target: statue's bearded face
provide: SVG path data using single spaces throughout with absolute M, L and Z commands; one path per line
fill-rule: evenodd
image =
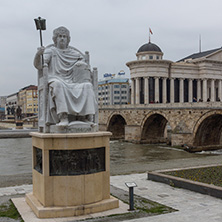
M 67 47 L 68 43 L 68 36 L 66 34 L 62 33 L 58 35 L 56 40 L 57 46 L 57 47 L 61 49 L 65 49 Z
M 67 48 L 70 41 L 70 34 L 68 29 L 62 26 L 58 28 L 53 31 L 53 38 L 52 38 L 56 47 L 63 49 Z

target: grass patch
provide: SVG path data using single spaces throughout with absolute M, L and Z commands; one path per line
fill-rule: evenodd
M 134 194 L 134 211 L 129 211 L 125 213 L 119 214 L 114 214 L 107 216 L 103 217 L 83 219 L 82 221 L 93 222 L 117 222 L 142 218 L 155 215 L 160 214 L 175 212 L 176 210 L 172 208 L 158 203 Z M 123 190 L 119 188 L 112 186 L 111 187 L 111 195 L 115 197 L 127 204 L 129 205 L 129 192 Z
M 222 166 L 216 166 L 212 167 L 207 167 L 192 169 L 181 170 L 168 172 L 163 172 L 163 174 L 169 175 L 186 179 L 194 181 L 196 181 L 209 184 L 213 184 L 213 185 L 222 187 Z
M 171 212 L 175 211 L 175 210 L 171 208 L 166 206 L 150 200 L 144 198 L 136 195 L 134 195 L 134 203 L 135 209 L 140 211 L 144 213 L 146 213 L 150 215 L 162 214 Z
M 156 207 L 146 208 L 142 208 L 138 207 L 137 209 L 138 209 L 145 212 L 149 214 L 156 214 L 154 215 L 159 214 L 163 214 L 167 212 L 169 211 L 167 211 L 165 206 L 154 206 Z
M 0 217 L 6 217 L 18 220 L 18 219 L 22 222 L 24 222 L 21 217 L 16 208 L 12 202 L 11 200 L 9 201 L 8 202 L 1 205 L 0 206 Z

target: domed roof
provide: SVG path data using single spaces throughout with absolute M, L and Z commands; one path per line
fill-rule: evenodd
M 156 44 L 149 42 L 143 45 L 139 48 L 137 53 L 143 52 L 154 51 L 158 52 L 162 52 L 160 48 L 156 45 Z

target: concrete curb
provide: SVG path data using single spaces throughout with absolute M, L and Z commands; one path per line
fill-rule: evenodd
M 38 131 L 37 129 L 17 130 L 11 130 L 5 129 L 7 130 L 0 130 L 0 139 L 3 138 L 26 138 L 31 137 L 30 133 L 32 132 L 36 132 Z
M 185 189 L 203 194 L 209 195 L 214 197 L 222 199 L 222 187 L 217 186 L 209 184 L 198 182 L 169 175 L 163 174 L 165 172 L 169 172 L 177 170 L 181 170 L 192 169 L 190 168 L 182 168 L 180 169 L 176 169 L 160 171 L 150 172 L 147 173 L 147 179 L 150 180 L 167 184 L 171 186 L 172 186 Z M 199 168 L 203 168 L 207 166 L 201 166 L 203 167 L 197 167 Z
M 31 133 L 29 132 L 26 132 L 22 133 L 0 133 L 0 138 L 27 138 L 32 136 L 28 135 Z

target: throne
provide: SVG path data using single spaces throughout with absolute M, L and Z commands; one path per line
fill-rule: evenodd
M 66 127 L 62 127 L 56 128 L 56 125 L 51 125 L 47 124 L 47 120 L 46 118 L 49 111 L 48 102 L 48 95 L 49 91 L 48 78 L 48 67 L 44 66 L 43 65 L 42 69 L 38 70 L 38 131 L 44 133 L 48 133 L 69 132 L 75 132 L 77 131 L 71 131 Z M 91 81 L 96 99 L 98 102 L 98 73 L 97 68 L 93 68 L 92 72 L 90 69 L 91 79 Z M 96 111 L 94 115 L 92 117 L 92 121 L 94 125 L 90 130 L 91 132 L 95 132 L 98 131 L 98 106 L 96 106 Z M 89 57 L 89 53 L 87 50 L 84 55 L 82 52 L 75 48 L 71 46 L 70 47 L 77 51 L 82 55 L 85 60 L 85 61 L 89 66 L 90 67 Z M 89 131 L 84 131 L 84 127 L 81 131 L 81 127 L 79 127 L 80 131 L 77 132 L 89 132 Z M 50 45 L 45 48 L 50 47 L 53 45 Z M 72 115 L 68 118 L 72 119 Z

